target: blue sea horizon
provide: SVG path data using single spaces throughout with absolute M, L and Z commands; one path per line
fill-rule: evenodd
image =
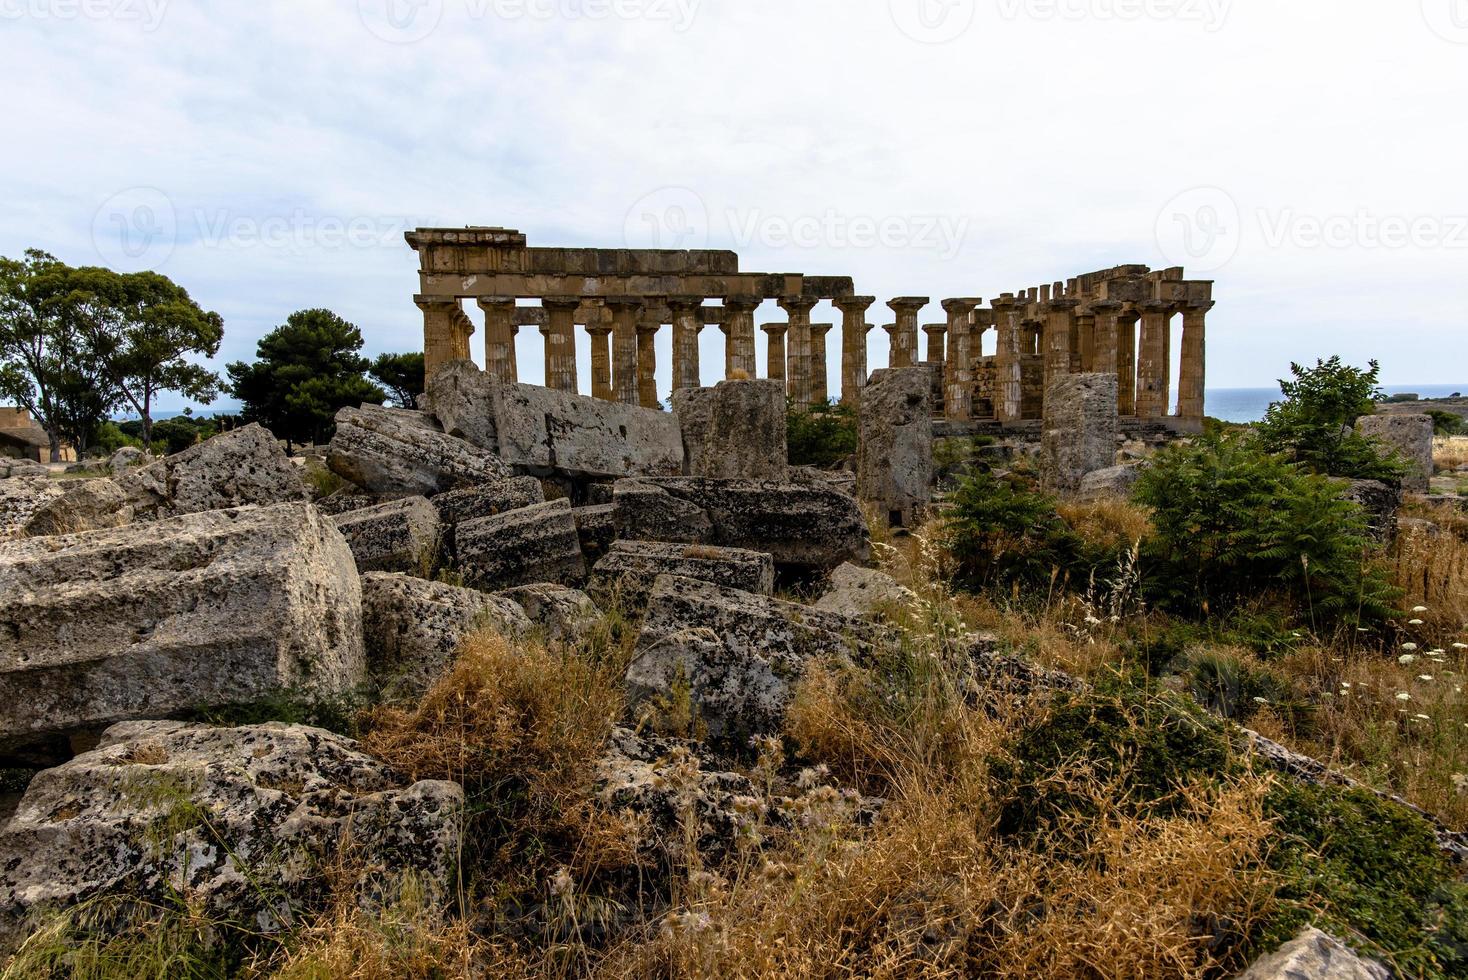
M 1208 416 L 1228 422 L 1248 423 L 1262 420 L 1270 405 L 1282 398 L 1281 390 L 1277 386 L 1269 388 L 1228 388 L 1206 389 L 1205 394 L 1205 412 Z M 1468 391 L 1468 384 L 1453 385 L 1381 386 L 1388 395 L 1414 393 L 1421 395 L 1424 399 L 1441 398 Z

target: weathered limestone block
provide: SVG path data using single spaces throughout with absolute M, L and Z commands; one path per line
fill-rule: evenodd
M 49 469 L 45 464 L 29 459 L 0 457 L 0 479 L 6 479 L 25 476 L 34 477 L 48 477 Z
M 23 527 L 24 534 L 33 537 L 50 536 L 123 526 L 131 522 L 134 516 L 134 508 L 126 491 L 113 480 L 104 478 L 67 481 L 63 495 L 48 501 L 35 511 Z
M 568 644 L 577 644 L 585 640 L 600 623 L 603 617 L 601 611 L 583 591 L 547 583 L 537 583 L 501 591 L 497 595 L 518 604 L 534 628 L 539 628 L 546 640 Z
M 1363 436 L 1377 440 L 1400 457 L 1409 467 L 1408 474 L 1403 478 L 1402 489 L 1409 493 L 1427 493 L 1434 470 L 1433 455 L 1434 422 L 1431 416 L 1423 414 L 1388 414 L 1364 416 L 1357 421 L 1357 429 Z
M 507 479 L 482 483 L 434 496 L 432 503 L 444 524 L 451 525 L 545 502 L 544 488 L 540 480 L 533 477 L 516 477 Z
M 231 728 L 141 720 L 111 726 L 96 749 L 34 777 L 13 819 L 0 832 L 0 946 L 11 946 L 24 935 L 27 913 L 43 908 L 66 908 L 102 895 L 136 902 L 135 910 L 146 916 L 142 903 L 169 904 L 178 896 L 210 915 L 241 919 L 267 933 L 286 928 L 303 913 L 323 909 L 330 898 L 321 866 L 338 867 L 349 837 L 352 862 L 345 865 L 363 905 L 390 904 L 408 873 L 425 887 L 430 903 L 449 897 L 462 831 L 464 795 L 458 783 L 428 781 L 410 784 L 348 739 L 316 728 L 279 724 Z M 103 928 L 127 928 L 125 913 Z M 184 806 L 199 817 L 179 819 Z
M 1051 381 L 1045 392 L 1041 462 L 1041 480 L 1045 487 L 1063 495 L 1075 495 L 1080 489 L 1085 474 L 1112 467 L 1115 457 L 1119 422 L 1117 402 L 1118 383 L 1116 375 L 1096 373 L 1057 374 Z
M 130 446 L 124 446 L 111 455 L 106 463 L 106 467 L 114 476 L 122 474 L 134 468 L 148 464 L 150 459 L 141 449 Z
M 38 476 L 19 476 L 0 480 L 0 541 L 20 535 L 24 527 L 38 511 L 51 502 L 65 496 L 66 483 L 51 480 L 45 473 Z
M 687 474 L 696 477 L 754 479 L 785 479 L 788 464 L 786 440 L 786 400 L 783 386 L 776 380 L 726 380 L 711 388 L 687 388 L 673 392 L 672 407 L 679 421 L 687 463 Z
M 893 525 L 910 525 L 921 521 L 922 512 L 930 502 L 933 477 L 932 376 L 927 366 L 880 370 L 873 373 L 861 396 L 857 464 L 857 490 L 859 498 L 877 506 Z
M 1397 488 L 1375 480 L 1355 480 L 1348 483 L 1340 497 L 1361 507 L 1365 513 L 1368 529 L 1373 538 L 1380 541 L 1388 541 L 1396 534 L 1397 516 L 1402 504 L 1402 492 Z
M 268 505 L 309 499 L 309 493 L 299 469 L 289 459 L 271 432 L 258 425 L 250 425 L 214 437 L 189 449 L 116 477 L 118 483 L 132 499 L 135 520 L 144 521 L 253 504 Z
M 1239 976 L 1236 980 L 1390 980 L 1392 972 L 1377 961 L 1359 957 L 1343 944 L 1327 934 L 1311 927 L 1276 952 L 1260 959 Z
M 440 533 L 438 512 L 426 498 L 413 496 L 338 515 L 333 521 L 348 543 L 360 573 L 376 571 L 403 572 L 428 577 L 437 561 Z
M 1078 497 L 1085 502 L 1111 498 L 1128 498 L 1141 475 L 1141 467 L 1134 464 L 1108 467 L 1086 473 L 1079 482 Z
M 848 563 L 840 566 L 832 573 L 827 591 L 813 604 L 815 609 L 845 616 L 873 618 L 890 609 L 909 606 L 917 601 L 917 595 L 883 572 Z
M 823 469 L 812 466 L 789 467 L 787 478 L 790 482 L 828 486 L 855 498 L 857 493 L 855 472 L 847 469 Z
M 693 628 L 670 635 L 642 649 L 626 673 L 627 704 L 635 717 L 649 721 L 655 730 L 668 730 L 671 721 L 686 709 L 693 715 L 689 720 L 714 741 L 729 739 L 747 743 L 749 736 L 777 732 L 790 697 L 790 680 L 778 677 L 767 660 L 735 653 L 711 629 Z
M 585 578 L 586 567 L 569 501 L 561 499 L 463 523 L 455 529 L 457 561 L 467 580 L 477 587 L 495 589 L 542 582 L 571 585 L 578 584 Z
M 332 471 L 362 488 L 377 493 L 421 494 L 426 497 L 468 485 L 507 478 L 511 471 L 495 454 L 438 430 L 425 413 L 365 405 L 358 409 L 344 408 L 336 417 L 337 429 L 329 447 L 328 464 Z
M 713 537 L 713 523 L 703 507 L 642 480 L 620 480 L 613 487 L 612 498 L 618 535 L 624 539 L 692 543 L 705 542 Z
M 475 444 L 497 452 L 506 463 L 537 475 L 561 474 L 578 477 L 615 477 L 645 475 L 680 475 L 683 471 L 683 449 L 677 418 L 665 412 L 532 385 L 505 383 L 474 377 L 462 361 L 445 367 L 428 383 L 427 405 L 448 431 L 460 433 Z
M 520 606 L 510 599 L 399 574 L 373 572 L 362 576 L 363 627 L 368 673 L 388 701 L 412 700 L 422 696 L 452 665 L 461 640 L 477 629 L 488 628 L 508 637 L 520 637 L 532 630 L 532 623 Z
M 0 753 L 49 743 L 122 720 L 165 717 L 181 711 L 250 701 L 292 690 L 323 694 L 350 690 L 364 679 L 360 583 L 351 552 L 338 530 L 309 503 L 203 512 L 152 523 L 53 538 L 35 538 L 0 543 L 0 702 L 8 706 L 0 716 Z
M 670 574 L 767 596 L 774 592 L 774 564 L 770 554 L 698 544 L 683 544 L 624 540 L 615 542 L 593 569 L 590 582 L 591 594 L 604 604 L 619 598 L 625 610 L 636 611 L 642 608 L 655 580 L 659 575 Z
M 614 541 L 618 539 L 619 508 L 615 504 L 607 503 L 573 508 L 573 515 L 577 528 L 582 550 L 588 561 L 593 563 L 605 555 Z
M 315 501 L 315 504 L 321 512 L 330 516 L 338 516 L 354 510 L 360 510 L 416 494 L 396 493 L 381 494 L 364 491 L 353 485 L 349 484 Z
M 703 511 L 711 522 L 713 530 L 704 542 L 771 554 L 776 565 L 829 570 L 846 561 L 866 561 L 870 551 L 869 529 L 856 499 L 827 484 L 686 478 L 643 481 Z M 678 540 L 647 534 L 652 540 Z

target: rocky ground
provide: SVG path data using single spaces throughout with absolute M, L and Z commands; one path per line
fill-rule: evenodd
M 790 468 L 771 424 L 785 408 L 756 382 L 728 382 L 671 415 L 487 381 L 462 365 L 435 379 L 423 413 L 368 406 L 342 411 L 332 443 L 318 455 L 289 459 L 269 432 L 251 425 L 160 461 L 122 453 L 101 477 L 62 482 L 23 466 L 0 476 L 0 751 L 16 788 L 0 839 L 0 946 L 12 959 L 6 976 L 146 973 L 176 955 L 180 975 L 915 976 L 1006 975 L 1386 977 L 1390 970 L 1313 928 L 1260 949 L 1247 924 L 1272 914 L 1265 795 L 1282 780 L 1305 787 L 1351 785 L 1314 759 L 1162 701 L 1133 702 L 1021 655 L 1001 634 L 968 623 L 918 540 L 875 541 L 846 476 Z M 1207 744 L 1213 783 L 1180 782 L 1166 807 L 1112 798 L 1094 769 L 1025 783 L 1015 736 L 1076 705 Z M 1084 825 L 1034 823 L 1026 800 L 1058 779 L 1090 800 Z M 1462 838 L 1426 814 L 1398 808 L 1432 868 L 1468 854 Z M 1080 493 L 1095 500 L 1122 493 L 1136 475 L 1129 465 L 1089 474 Z M 1362 808 L 1397 805 L 1364 788 Z

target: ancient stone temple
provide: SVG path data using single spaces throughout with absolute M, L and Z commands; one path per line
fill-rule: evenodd
M 855 407 L 868 380 L 868 315 L 878 298 L 856 295 L 851 278 L 740 271 L 739 257 L 731 251 L 529 247 L 525 234 L 504 228 L 468 227 L 459 229 L 416 229 L 405 236 L 420 258 L 420 288 L 415 300 L 424 315 L 424 354 L 429 375 L 451 360 L 472 359 L 472 341 L 482 322 L 483 365 L 496 380 L 519 381 L 515 344 L 519 329 L 534 326 L 544 338 L 545 386 L 574 393 L 578 390 L 576 327 L 589 336 L 591 396 L 647 407 L 658 406 L 656 338 L 665 327 L 671 329 L 673 391 L 701 386 L 699 334 L 713 325 L 724 335 L 724 379 L 757 378 L 756 330 L 768 334 L 765 377 L 779 381 L 794 405 L 826 404 L 829 358 L 839 355 L 840 401 Z M 943 321 L 922 324 L 931 296 L 900 296 L 883 304 L 891 313 L 888 368 L 927 367 L 932 377 L 932 409 L 952 433 L 1034 428 L 1038 432 L 1048 386 L 1070 372 L 1116 375 L 1118 411 L 1124 425 L 1196 432 L 1204 415 L 1205 319 L 1213 305 L 1211 281 L 1185 279 L 1183 269 L 1125 265 L 982 300 L 976 296 L 940 300 Z M 756 310 L 767 300 L 779 304 L 785 322 L 756 324 Z M 1181 343 L 1173 414 L 1172 328 L 1181 317 Z M 812 322 L 812 311 L 825 300 L 840 313 L 840 324 Z M 478 322 L 464 308 L 467 299 L 478 309 Z M 926 334 L 926 359 L 920 358 L 921 334 Z M 828 335 L 840 326 L 839 347 Z

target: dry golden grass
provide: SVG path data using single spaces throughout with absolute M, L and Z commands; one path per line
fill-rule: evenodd
M 1451 436 L 1434 439 L 1434 464 L 1439 472 L 1451 472 L 1461 465 L 1468 463 L 1468 436 Z
M 1151 516 L 1148 508 L 1125 499 L 1105 498 L 1089 502 L 1067 502 L 1059 504 L 1057 511 L 1067 524 L 1089 544 L 1110 550 L 1131 548 L 1151 533 Z

